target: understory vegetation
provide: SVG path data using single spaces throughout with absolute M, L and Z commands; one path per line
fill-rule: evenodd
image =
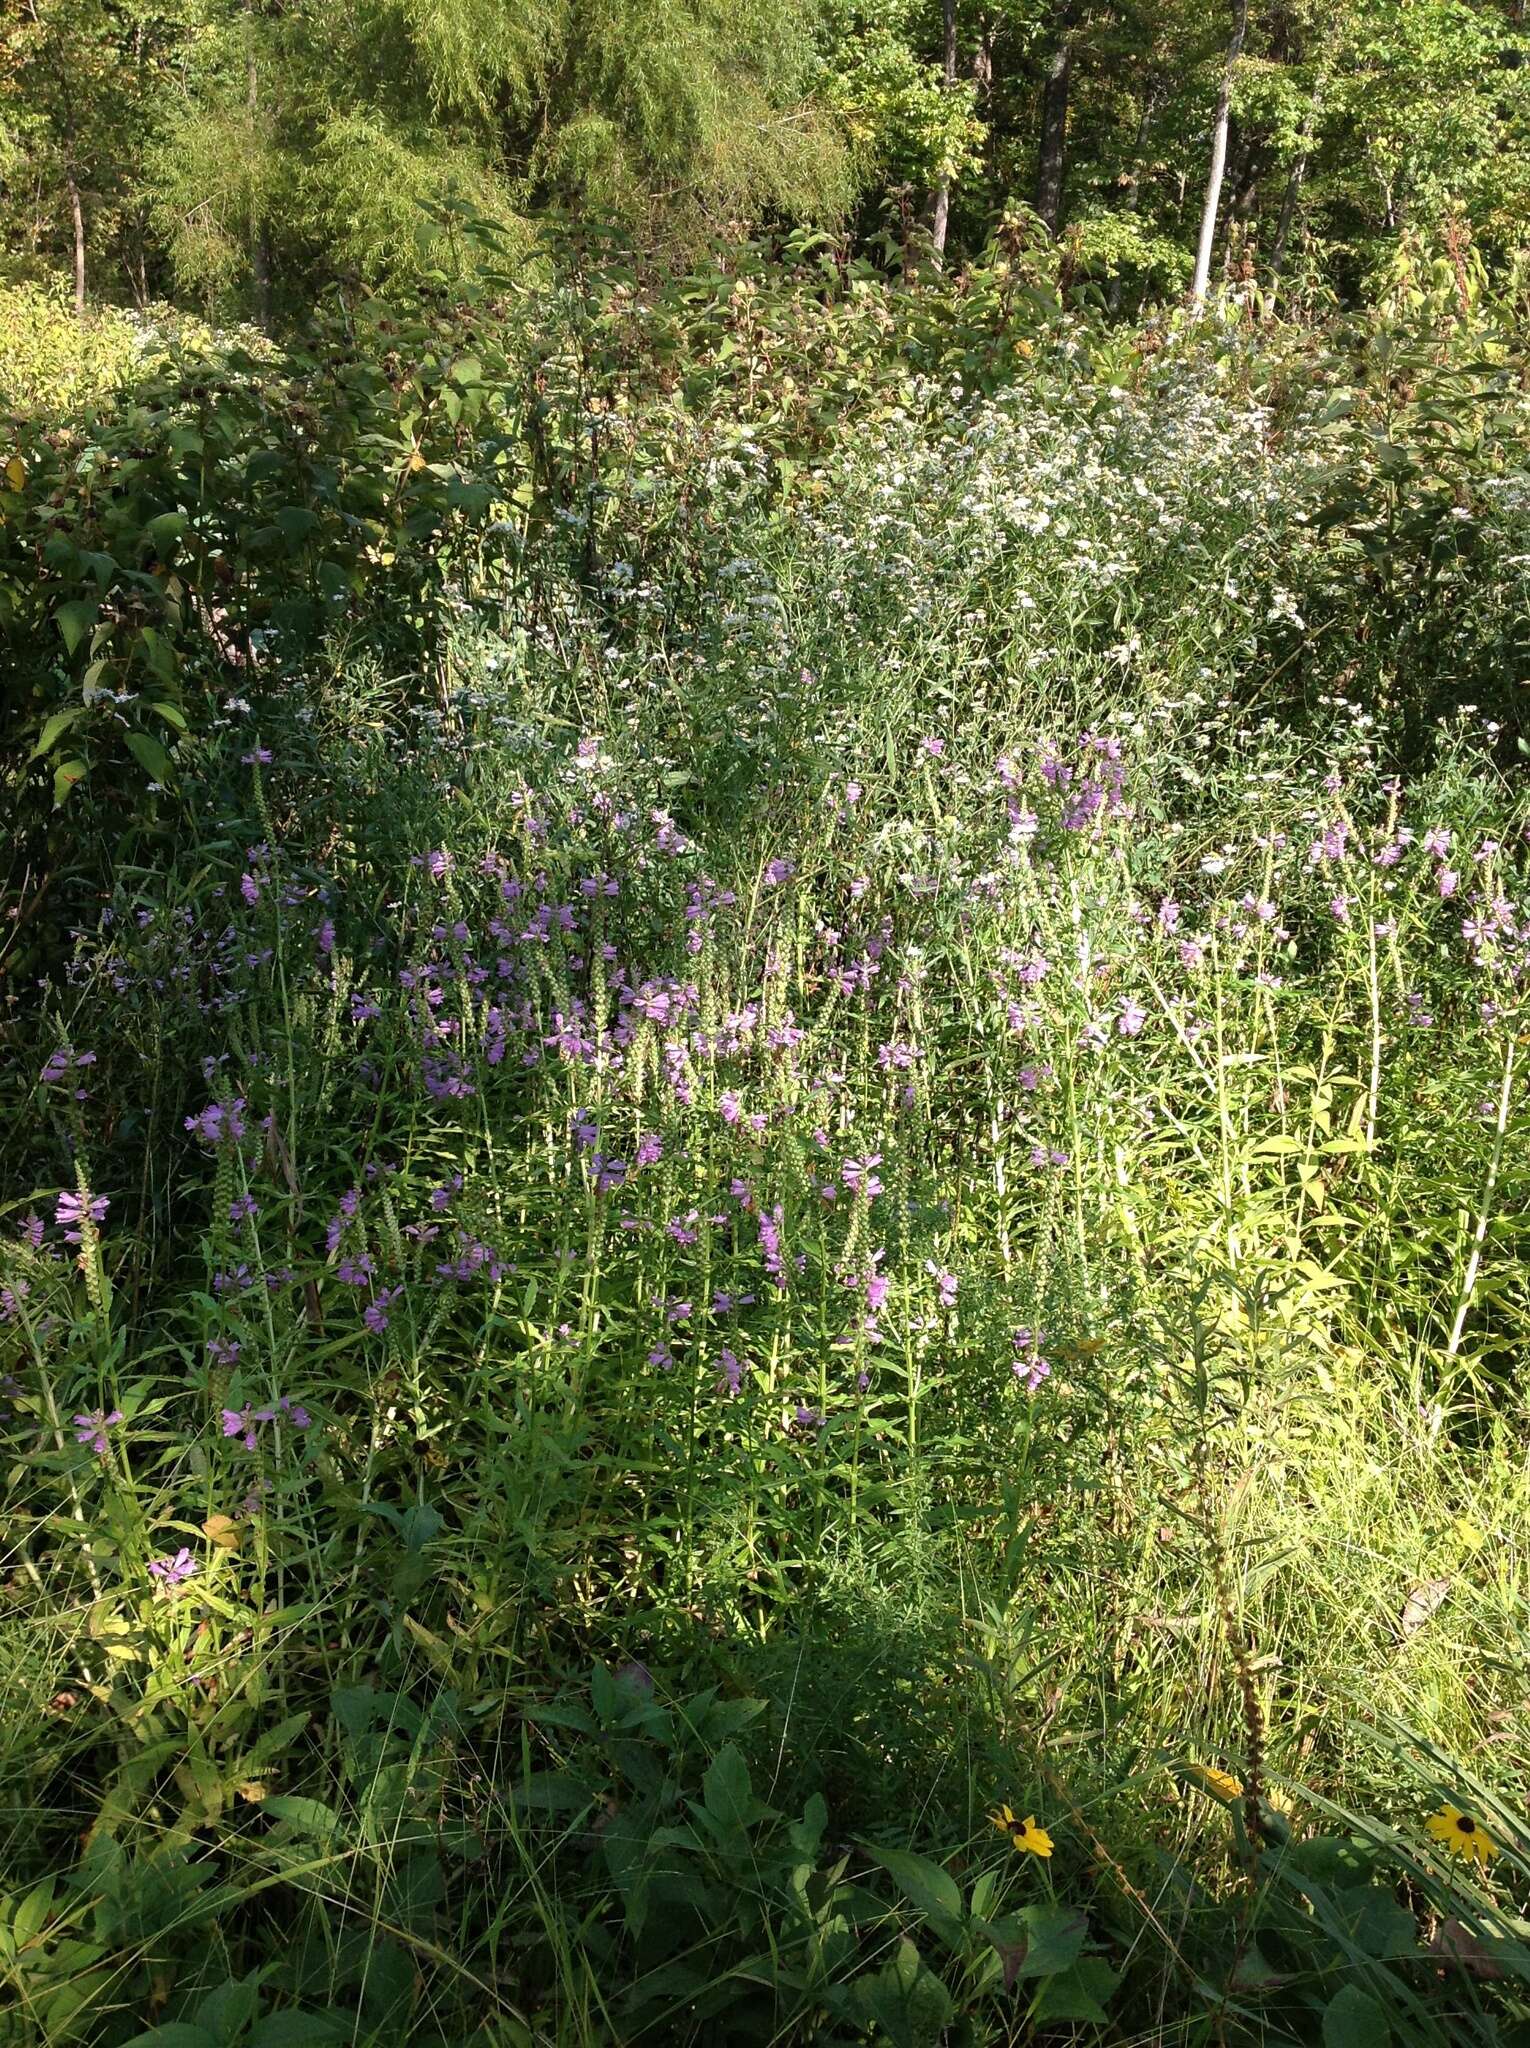
M 0 1329 L 8 1515 L 0 1620 L 0 2040 L 21 2044 L 1102 2042 L 1507 2048 L 1530 2039 L 1530 1491 L 1524 1363 L 1530 1330 L 1530 815 L 1523 778 L 1530 572 L 1523 302 L 1423 253 L 1386 307 L 1318 330 L 1215 317 L 1116 330 L 1066 311 L 1005 264 L 901 295 L 815 261 L 772 280 L 738 266 L 657 292 L 608 272 L 475 303 L 321 312 L 303 343 L 136 329 L 51 369 L 45 308 L 0 486 L 7 794 L 17 824 L 4 944 Z

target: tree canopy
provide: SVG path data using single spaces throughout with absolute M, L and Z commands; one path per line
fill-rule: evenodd
M 1530 205 L 1530 43 L 1523 0 L 1253 0 L 1237 38 L 1233 0 L 634 0 L 22 0 L 0 28 L 0 248 L 13 271 L 73 270 L 80 298 L 176 298 L 211 311 L 279 318 L 334 280 L 385 281 L 451 262 L 461 210 L 497 224 L 512 249 L 552 210 L 622 224 L 649 245 L 683 247 L 732 231 L 808 222 L 870 248 L 891 227 L 904 255 L 958 261 L 990 240 L 996 224 L 1056 247 L 1061 281 L 1095 280 L 1117 302 L 1176 297 L 1190 284 L 1216 131 L 1223 124 L 1225 169 L 1212 196 L 1215 275 L 1300 281 L 1354 296 L 1384 273 L 1409 235 L 1441 233 L 1493 265 L 1516 257 Z

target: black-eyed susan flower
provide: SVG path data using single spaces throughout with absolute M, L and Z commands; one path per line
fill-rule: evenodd
M 1482 1825 L 1472 1815 L 1447 1802 L 1439 1811 L 1429 1817 L 1425 1824 L 1427 1832 L 1456 1857 L 1484 1868 L 1499 1854 L 1498 1846 Z
M 1053 1854 L 1053 1843 L 1050 1835 L 1031 1814 L 1021 1820 L 1007 1804 L 1001 1806 L 989 1816 L 991 1823 L 1007 1836 L 1015 1852 L 1029 1854 L 1045 1860 Z

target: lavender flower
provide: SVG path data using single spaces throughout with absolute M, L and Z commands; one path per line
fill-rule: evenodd
M 380 1290 L 363 1311 L 363 1321 L 374 1334 L 382 1334 L 389 1326 L 391 1310 L 405 1292 L 401 1285 L 390 1289 Z
M 115 1409 L 106 1414 L 99 1410 L 75 1415 L 72 1419 L 75 1429 L 77 1443 L 87 1445 L 98 1456 L 104 1458 L 108 1452 L 107 1432 L 120 1424 L 124 1418 L 121 1409 Z
M 77 1192 L 66 1190 L 59 1193 L 55 1211 L 55 1223 L 69 1227 L 65 1231 L 65 1242 L 80 1245 L 87 1219 L 91 1226 L 99 1228 L 109 1208 L 109 1198 L 82 1196 Z
M 167 1595 L 173 1593 L 199 1572 L 199 1564 L 187 1548 L 183 1547 L 172 1556 L 163 1556 L 150 1561 L 147 1570 L 160 1591 Z

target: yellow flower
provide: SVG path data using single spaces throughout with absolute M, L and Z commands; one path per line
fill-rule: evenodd
M 1049 1859 L 1054 1851 L 1051 1835 L 1040 1826 L 1033 1815 L 1018 1819 L 1011 1807 L 1005 1804 L 989 1816 L 991 1823 L 1008 1837 L 1015 1851 L 1033 1855 L 1042 1859 Z
M 1183 1767 L 1186 1776 L 1201 1789 L 1225 1803 L 1230 1803 L 1242 1797 L 1244 1789 L 1241 1781 L 1231 1774 L 1219 1768 L 1197 1764 L 1188 1764 Z
M 1448 1802 L 1425 1822 L 1427 1832 L 1457 1857 L 1485 1868 L 1499 1853 L 1498 1846 L 1477 1820 Z

